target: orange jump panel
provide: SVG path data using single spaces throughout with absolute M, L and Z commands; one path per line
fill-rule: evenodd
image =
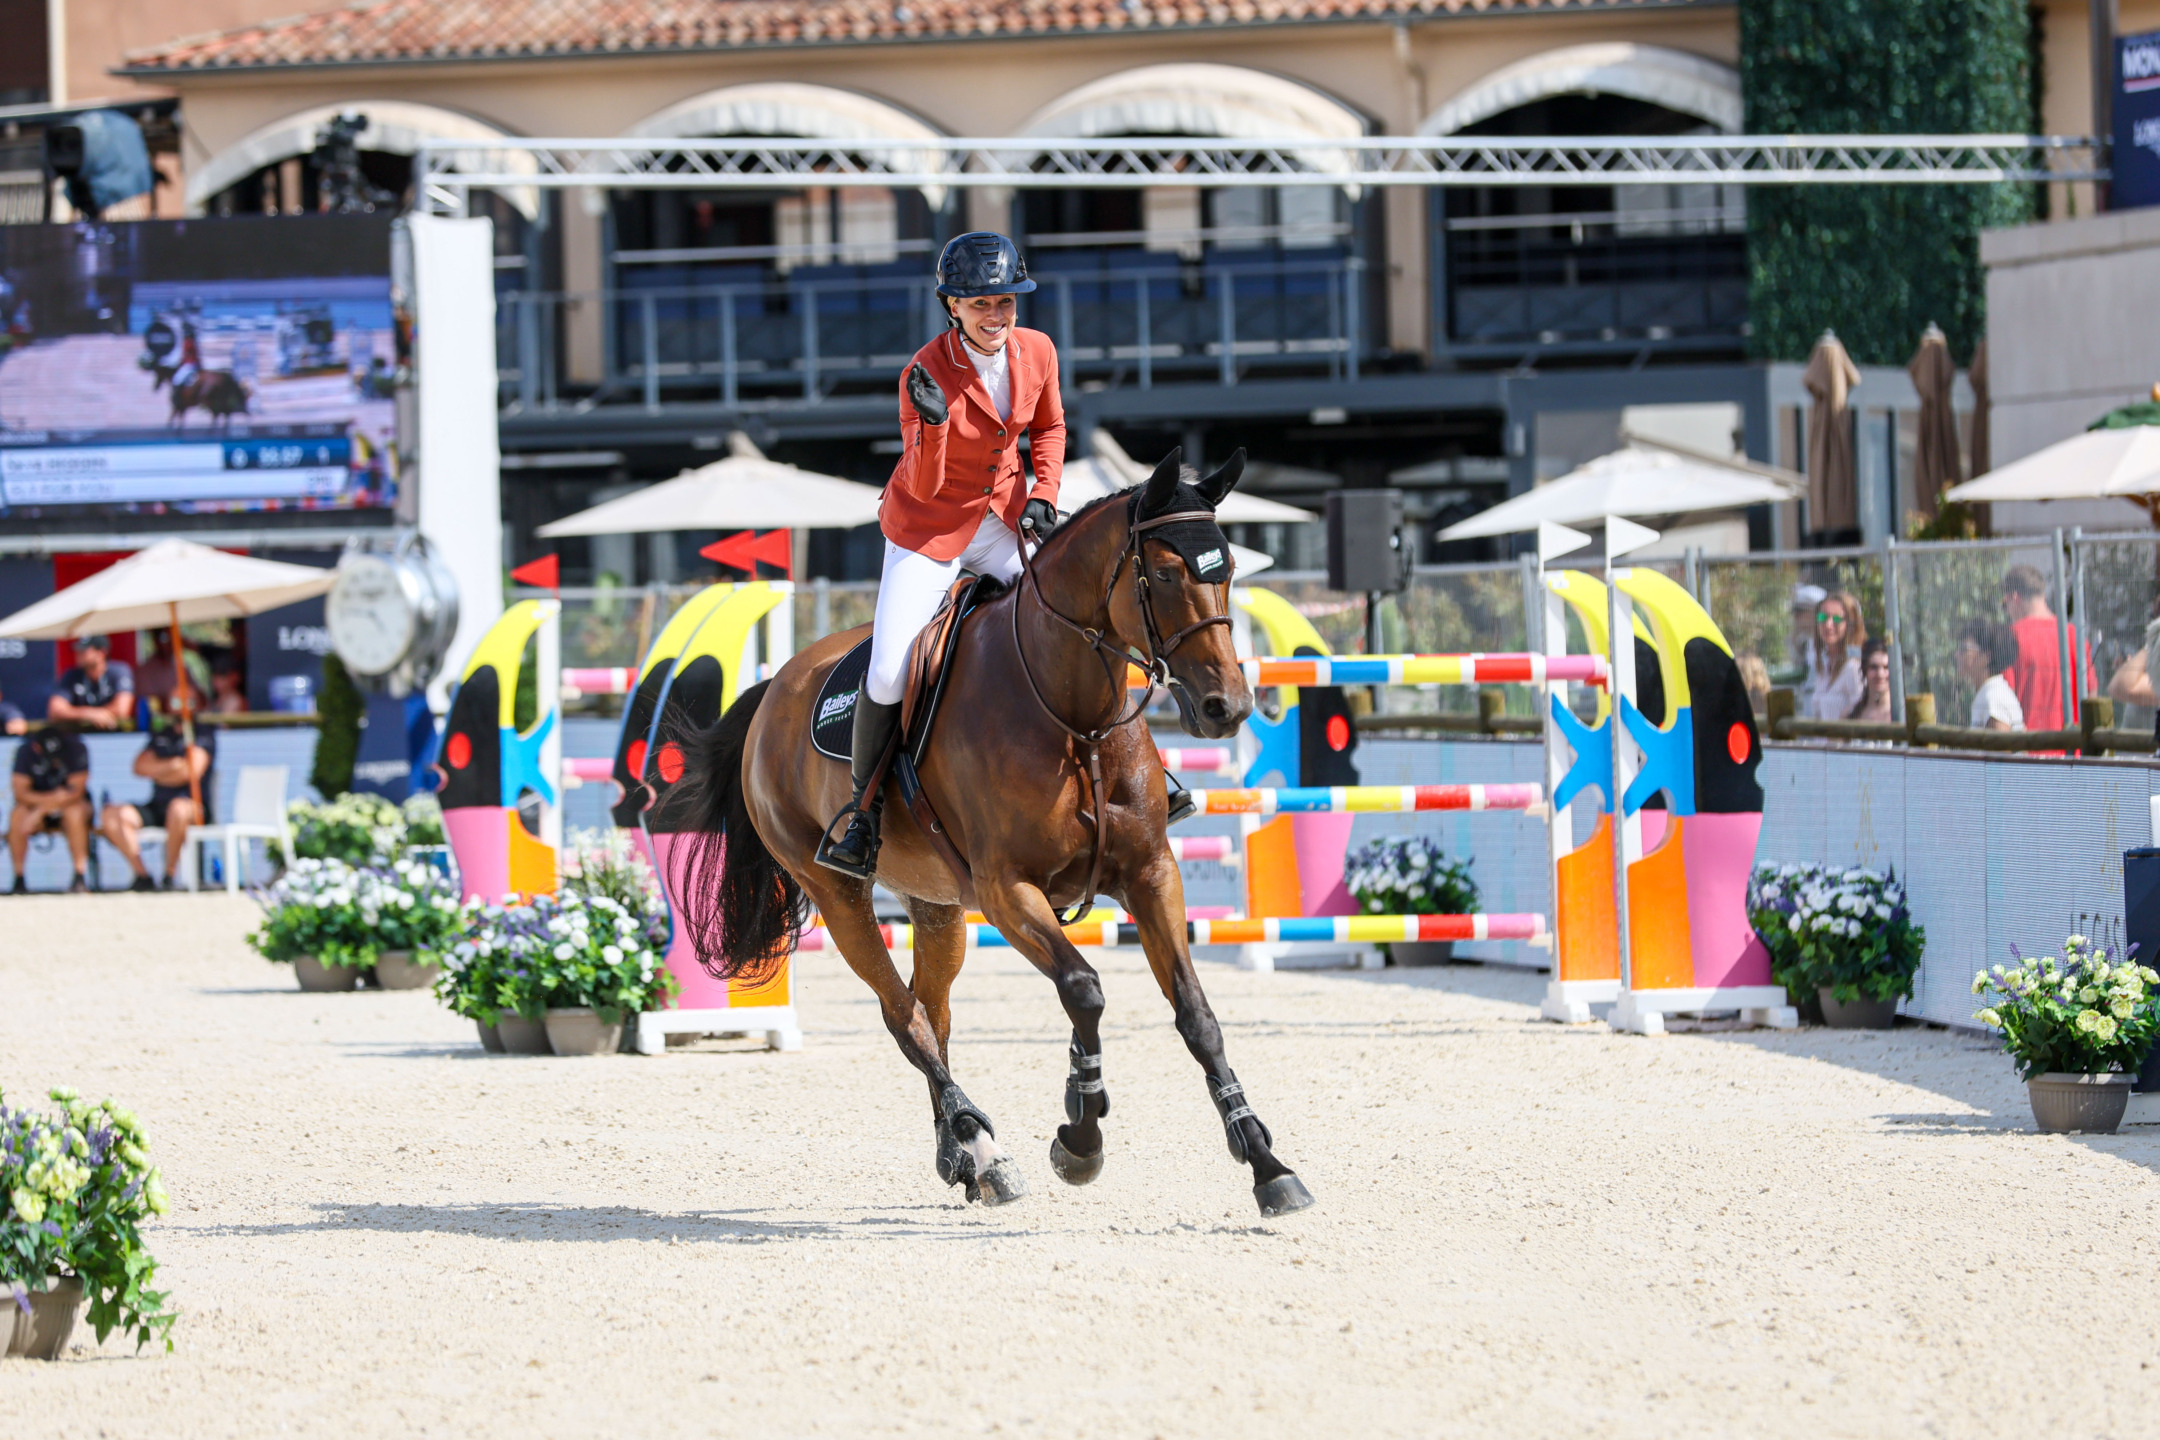
M 1557 945 L 1556 978 L 1563 981 L 1617 979 L 1619 974 L 1613 897 L 1611 816 L 1601 815 L 1588 841 L 1559 860 L 1557 867 Z
M 1629 890 L 1631 978 L 1635 990 L 1687 989 L 1694 987 L 1692 939 L 1688 915 L 1688 889 L 1682 840 L 1685 817 L 1671 816 L 1658 847 L 1629 867 Z
M 1302 887 L 1292 825 L 1293 816 L 1283 814 L 1247 835 L 1246 854 L 1247 916 L 1255 918 L 1294 917 L 1302 914 Z
M 508 867 L 510 888 L 517 893 L 531 895 L 555 893 L 558 887 L 557 858 L 554 849 L 532 836 L 524 827 L 515 809 L 506 808 L 503 813 L 508 829 Z

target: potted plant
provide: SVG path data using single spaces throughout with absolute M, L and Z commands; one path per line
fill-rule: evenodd
M 455 1014 L 474 1020 L 484 1049 L 492 1053 L 549 1054 L 544 1022 L 545 1000 L 535 965 L 528 962 L 531 945 L 514 941 L 509 907 L 476 899 L 467 903 L 461 912 L 459 936 L 435 954 L 440 966 L 435 988 L 438 999 Z
M 1999 1031 L 2021 1077 L 2025 1078 L 2036 1123 L 2043 1132 L 2113 1133 L 2121 1123 L 2136 1072 L 2160 1035 L 2160 1006 L 2154 994 L 2160 973 L 2128 960 L 2113 961 L 2081 935 L 2066 937 L 2061 959 L 2049 956 L 1976 973 L 1972 993 L 1991 997 L 1974 1018 Z
M 89 1321 L 100 1343 L 115 1330 L 134 1333 L 138 1349 L 156 1336 L 170 1349 L 169 1331 L 174 1319 L 165 1293 L 151 1289 L 157 1267 L 139 1235 L 142 1220 L 169 1209 L 161 1177 L 147 1158 L 141 1126 L 132 1114 L 108 1101 L 90 1105 L 69 1089 L 49 1092 L 60 1110 L 49 1114 L 10 1108 L 0 1097 L 0 1284 L 7 1292 L 0 1304 L 7 1353 L 54 1360 L 63 1352 L 86 1300 Z
M 406 812 L 385 797 L 367 792 L 348 792 L 319 805 L 297 798 L 287 805 L 296 855 L 281 859 L 333 859 L 352 866 L 387 863 L 401 855 L 407 842 L 408 824 Z
M 373 913 L 372 937 L 379 947 L 374 964 L 377 981 L 385 989 L 421 989 L 436 983 L 442 956 L 461 935 L 461 907 L 456 888 L 447 875 L 421 859 L 401 857 L 384 869 L 364 872 L 360 893 L 363 920 Z
M 459 911 L 449 879 L 422 862 L 404 859 L 382 867 L 356 867 L 337 859 L 297 859 L 261 897 L 264 921 L 248 939 L 269 960 L 293 963 L 302 990 L 348 991 L 356 987 L 363 972 L 373 969 L 378 981 L 390 988 L 420 988 L 432 983 L 435 958 L 459 931 Z M 428 952 L 416 962 L 413 951 Z
M 1449 857 L 1436 841 L 1420 836 L 1380 837 L 1357 848 L 1346 857 L 1344 884 L 1363 912 L 1370 914 L 1476 914 L 1481 896 L 1470 873 L 1471 862 Z M 1393 942 L 1386 947 L 1391 961 L 1399 965 L 1442 964 L 1452 958 L 1453 942 Z
M 1772 954 L 1774 978 L 1799 1002 L 1818 1002 L 1823 1022 L 1835 1028 L 1889 1028 L 1895 1023 L 1897 999 L 1911 996 L 1925 945 L 1925 930 L 1913 922 L 1902 885 L 1893 874 L 1858 868 L 1790 864 L 1758 867 L 1750 883 L 1749 921 Z

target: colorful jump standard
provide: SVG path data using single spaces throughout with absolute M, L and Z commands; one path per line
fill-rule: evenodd
M 1493 785 L 1359 786 L 1192 790 L 1197 815 L 1332 813 L 1403 813 L 1429 811 L 1539 810 L 1543 801 L 1543 787 L 1536 784 L 1501 784 Z

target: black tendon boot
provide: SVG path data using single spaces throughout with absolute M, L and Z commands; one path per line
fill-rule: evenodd
M 901 705 L 873 703 L 866 690 L 858 696 L 851 741 L 851 776 L 854 795 L 845 814 L 845 829 L 835 840 L 830 824 L 814 859 L 831 870 L 865 879 L 874 879 L 880 839 L 881 793 L 864 804 L 864 793 L 871 781 L 871 773 L 882 759 L 898 723 Z

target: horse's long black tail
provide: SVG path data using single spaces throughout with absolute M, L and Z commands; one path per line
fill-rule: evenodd
M 684 926 L 701 966 L 718 979 L 742 978 L 754 984 L 772 975 L 792 950 L 795 936 L 807 919 L 809 905 L 799 884 L 771 855 L 749 814 L 741 769 L 748 730 L 770 684 L 765 681 L 745 691 L 715 724 L 689 736 L 682 746 L 686 770 L 661 801 L 668 827 L 680 836 L 670 859 L 670 889 L 677 902 L 677 923 Z

